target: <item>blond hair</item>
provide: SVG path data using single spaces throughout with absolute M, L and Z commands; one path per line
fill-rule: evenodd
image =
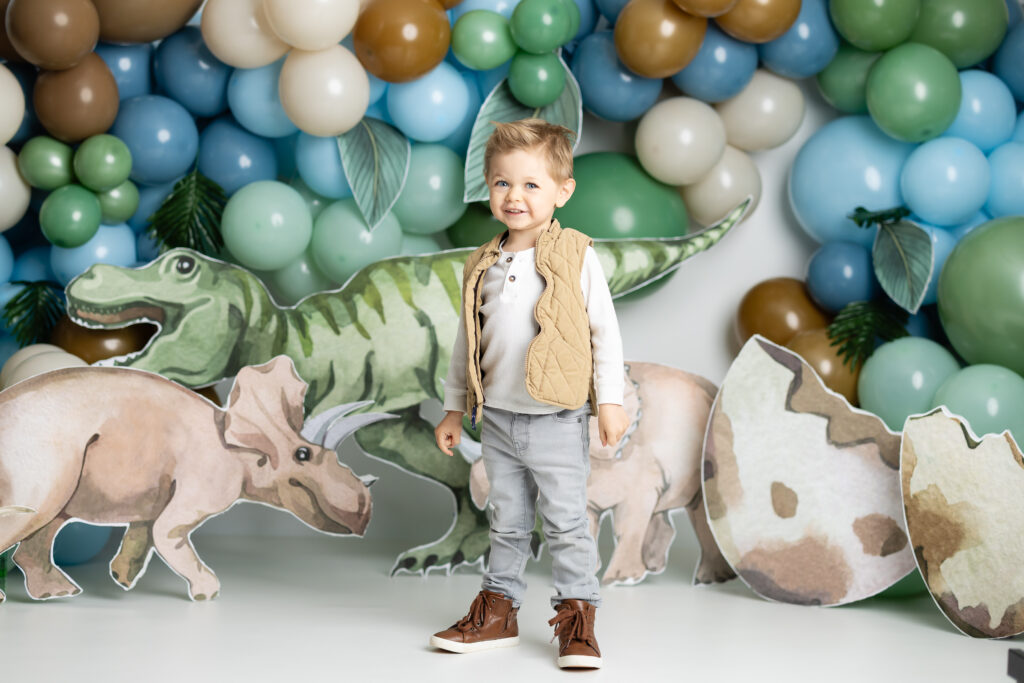
M 538 118 L 529 118 L 511 122 L 490 122 L 496 127 L 487 142 L 484 157 L 484 175 L 489 178 L 491 161 L 495 155 L 508 153 L 513 151 L 539 149 L 547 158 L 549 172 L 554 179 L 560 182 L 572 177 L 573 173 L 572 145 L 575 135 L 570 129 Z

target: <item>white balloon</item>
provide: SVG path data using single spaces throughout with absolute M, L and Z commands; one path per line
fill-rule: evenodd
M 270 27 L 264 13 L 262 0 L 209 0 L 202 11 L 201 30 L 205 44 L 216 57 L 226 64 L 239 68 L 258 68 L 276 61 L 289 50 L 289 45 L 280 40 Z
M 312 52 L 295 49 L 286 58 L 279 77 L 279 96 L 286 114 L 297 127 L 308 134 L 321 137 L 336 136 L 348 131 L 361 120 L 369 105 L 369 81 L 365 71 L 354 54 L 341 45 L 334 45 L 326 49 Z
M 725 147 L 725 130 L 719 117 L 709 105 L 693 98 L 685 97 L 676 97 L 661 101 L 648 110 L 639 123 L 635 138 L 636 153 L 641 164 L 651 176 L 664 183 L 672 185 L 681 185 L 695 182 L 705 175 L 721 157 Z
M 5 65 L 0 64 L 0 103 L 4 103 L 0 108 L 0 145 L 5 145 L 14 135 L 21 125 L 25 111 L 25 102 L 23 92 L 16 77 Z
M 12 370 L 8 377 L 9 383 L 4 388 L 12 386 L 31 377 L 51 371 L 71 367 L 82 367 L 87 365 L 86 361 L 62 350 L 55 352 L 43 352 L 29 357 Z
M 11 355 L 0 370 L 0 388 L 5 388 L 11 384 L 10 377 L 13 371 L 22 363 L 32 357 L 41 353 L 60 352 L 65 352 L 60 347 L 50 344 L 39 343 L 26 346 L 20 349 Z
M 748 196 L 752 196 L 753 200 L 747 215 L 753 212 L 760 200 L 762 189 L 762 183 L 758 168 L 750 156 L 734 147 L 727 145 L 721 159 L 712 168 L 709 173 L 695 183 L 683 187 L 679 190 L 690 213 L 697 222 L 705 226 L 711 225 L 726 215 Z
M 17 157 L 11 149 L 5 146 L 0 148 L 0 231 L 6 230 L 16 224 L 25 214 L 28 208 L 31 194 L 31 188 L 21 175 L 17 163 Z
M 802 122 L 805 110 L 805 102 L 802 92 L 795 83 L 759 68 L 745 88 L 733 98 L 717 104 L 716 108 L 725 126 L 728 143 L 742 150 L 755 151 L 770 149 L 782 145 L 794 135 Z
M 263 6 L 268 23 L 279 38 L 293 47 L 309 51 L 321 50 L 338 43 L 352 30 L 358 17 L 360 5 L 358 0 L 263 0 Z

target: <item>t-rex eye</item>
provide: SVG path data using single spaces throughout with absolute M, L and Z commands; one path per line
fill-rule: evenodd
M 299 447 L 295 452 L 294 456 L 297 461 L 301 462 L 305 462 L 310 460 L 311 456 L 310 450 L 306 447 Z
M 192 257 L 186 256 L 182 256 L 177 261 L 175 266 L 178 273 L 184 275 L 191 273 L 195 267 L 195 261 Z

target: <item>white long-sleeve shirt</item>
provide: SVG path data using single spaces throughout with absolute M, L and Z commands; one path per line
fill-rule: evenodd
M 500 259 L 486 270 L 482 280 L 481 325 L 481 367 L 483 378 L 484 405 L 520 413 L 541 414 L 556 412 L 561 408 L 535 400 L 526 390 L 525 367 L 529 343 L 539 334 L 539 326 L 534 316 L 534 309 L 546 283 L 535 267 L 535 248 L 506 253 L 502 242 Z M 580 282 L 590 325 L 595 373 L 595 386 L 598 403 L 622 404 L 624 388 L 622 343 L 614 307 L 605 276 L 595 251 L 587 246 Z M 464 313 L 460 313 L 457 335 L 445 384 L 444 410 L 465 411 L 467 346 Z

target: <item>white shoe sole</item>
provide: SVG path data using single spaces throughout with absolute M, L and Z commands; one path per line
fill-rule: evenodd
M 570 655 L 568 656 L 562 656 L 558 658 L 557 663 L 560 668 L 583 668 L 598 669 L 602 667 L 602 659 L 599 657 L 580 655 Z
M 501 648 L 513 647 L 519 645 L 519 636 L 514 637 L 483 641 L 472 643 L 464 643 L 440 638 L 436 636 L 432 636 L 430 640 L 431 646 L 444 650 L 456 653 L 468 653 Z

